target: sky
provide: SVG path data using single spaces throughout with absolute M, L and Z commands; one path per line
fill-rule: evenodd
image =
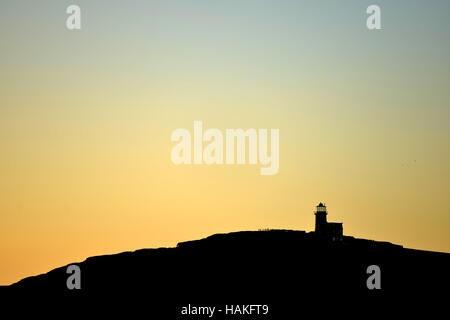
M 91 256 L 154 247 L 175 246 L 177 242 L 201 238 L 215 233 L 272 228 L 314 230 L 314 207 L 320 202 L 327 203 L 329 221 L 344 222 L 344 235 L 391 242 L 410 248 L 450 252 L 450 210 L 446 201 L 450 193 L 450 1 L 269 1 L 265 0 L 195 1 L 38 1 L 2 0 L 0 8 L 0 284 L 8 284 Z M 175 165 L 171 160 L 171 133 L 179 127 L 192 131 L 195 119 L 203 122 L 204 129 L 253 128 L 279 128 L 279 173 L 262 177 L 258 165 Z M 82 30 L 66 29 L 66 8 L 72 4 L 80 5 Z M 372 4 L 380 5 L 382 30 L 368 30 L 366 8 Z

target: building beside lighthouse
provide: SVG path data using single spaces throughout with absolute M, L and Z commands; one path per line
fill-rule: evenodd
M 343 237 L 343 223 L 339 223 L 327 222 L 327 211 L 326 207 L 323 203 L 319 203 L 316 207 L 315 217 L 316 215 L 315 224 L 315 234 L 321 237 L 329 239 L 333 241 L 342 241 Z

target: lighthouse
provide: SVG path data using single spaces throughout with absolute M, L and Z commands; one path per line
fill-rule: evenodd
M 322 203 L 318 203 L 320 204 L 316 206 L 316 210 L 315 215 L 316 216 L 315 221 L 315 233 L 318 234 L 325 235 L 327 232 L 327 213 L 326 206 Z
M 343 224 L 341 223 L 327 222 L 327 209 L 325 205 L 321 202 L 316 206 L 315 217 L 316 215 L 315 222 L 315 234 L 323 238 L 327 238 L 333 241 L 343 241 Z

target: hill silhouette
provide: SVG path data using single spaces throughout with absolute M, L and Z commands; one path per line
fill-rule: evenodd
M 148 314 L 159 315 L 157 319 L 203 319 L 209 316 L 188 317 L 180 314 L 182 306 L 215 306 L 224 309 L 226 305 L 241 305 L 246 304 L 269 305 L 270 315 L 252 317 L 248 315 L 240 319 L 284 319 L 288 316 L 299 315 L 304 309 L 319 310 L 324 304 L 331 308 L 338 307 L 342 310 L 352 307 L 356 302 L 360 305 L 396 304 L 402 299 L 420 299 L 437 295 L 444 288 L 449 288 L 450 254 L 408 249 L 389 243 L 344 236 L 342 241 L 333 241 L 319 237 L 313 232 L 286 230 L 267 230 L 262 231 L 246 231 L 223 234 L 216 234 L 200 240 L 182 242 L 172 248 L 145 249 L 110 255 L 91 257 L 80 263 L 74 263 L 81 269 L 81 290 L 68 290 L 66 283 L 68 277 L 67 266 L 55 269 L 45 274 L 26 278 L 2 290 L 10 297 L 29 296 L 51 299 L 57 296 L 60 302 L 69 305 L 75 301 L 78 306 L 95 303 L 97 307 L 105 301 L 119 301 L 125 306 L 140 305 L 137 301 L 145 301 Z M 381 273 L 381 289 L 368 289 L 366 282 L 369 276 L 366 268 L 371 265 L 379 266 Z M 222 309 L 220 315 L 217 311 L 212 319 L 229 319 Z M 320 313 L 333 312 L 325 307 Z

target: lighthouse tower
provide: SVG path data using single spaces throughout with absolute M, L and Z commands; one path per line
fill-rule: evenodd
M 315 215 L 316 216 L 315 221 L 315 233 L 319 235 L 321 234 L 326 236 L 327 232 L 327 213 L 326 206 L 322 203 L 318 203 L 320 204 L 316 206 L 316 210 Z

